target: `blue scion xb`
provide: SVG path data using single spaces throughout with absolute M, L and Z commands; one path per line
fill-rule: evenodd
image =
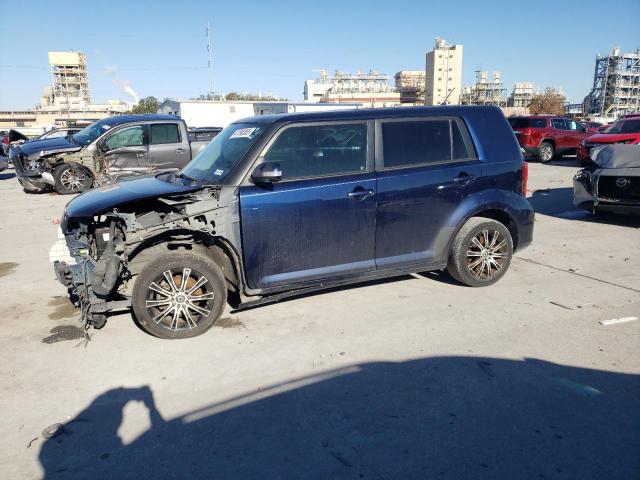
M 67 204 L 62 222 L 61 257 L 53 260 L 57 278 L 78 296 L 86 326 L 103 327 L 110 312 L 132 307 L 139 324 L 152 335 L 171 339 L 197 336 L 209 329 L 220 316 L 227 302 L 238 309 L 330 287 L 416 272 L 445 269 L 461 284 L 478 287 L 494 284 L 507 272 L 513 253 L 531 243 L 535 213 L 525 197 L 527 170 L 514 134 L 500 110 L 493 107 L 411 107 L 289 114 L 248 118 L 229 125 L 183 170 L 145 177 L 97 188 L 80 195 Z

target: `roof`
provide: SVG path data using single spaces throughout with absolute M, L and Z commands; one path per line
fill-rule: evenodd
M 498 107 L 488 106 L 417 106 L 412 107 L 396 107 L 330 110 L 315 112 L 286 113 L 243 118 L 233 123 L 253 123 L 268 124 L 278 122 L 305 122 L 335 120 L 361 120 L 381 118 L 406 117 L 435 116 L 456 116 L 465 115 L 465 112 L 487 110 L 496 110 L 500 111 Z
M 181 118 L 173 115 L 157 114 L 132 114 L 130 115 L 119 115 L 105 118 L 99 121 L 101 124 L 110 125 L 118 125 L 128 123 L 144 121 L 167 120 L 171 120 L 175 121 Z

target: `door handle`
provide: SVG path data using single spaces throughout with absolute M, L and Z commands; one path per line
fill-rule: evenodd
M 463 172 L 453 179 L 453 180 L 456 184 L 461 185 L 466 185 L 470 183 L 476 179 L 476 177 L 472 175 Z
M 184 153 L 184 149 L 182 148 L 176 148 L 175 152 L 178 153 Z
M 371 196 L 375 193 L 374 192 L 371 188 L 367 190 L 358 188 L 353 191 L 348 193 L 347 196 L 350 198 L 359 198 L 363 199 L 367 197 Z
M 145 152 L 139 152 L 141 153 L 136 153 L 136 157 L 139 158 L 141 158 L 148 154 Z

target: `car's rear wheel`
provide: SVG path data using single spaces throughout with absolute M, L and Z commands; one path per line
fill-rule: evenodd
M 134 284 L 132 302 L 133 308 L 140 326 L 149 333 L 160 338 L 171 339 L 190 338 L 206 332 L 222 314 L 227 298 L 226 283 L 221 269 L 209 258 L 200 252 L 165 254 L 152 261 L 144 267 Z
M 64 163 L 55 168 L 53 175 L 55 183 L 54 187 L 57 193 L 62 194 L 73 194 L 83 192 L 91 188 L 93 182 L 93 178 L 90 172 L 83 166 L 66 163 Z
M 463 284 L 474 287 L 488 286 L 498 281 L 506 272 L 510 264 L 513 253 L 513 241 L 509 230 L 501 223 L 492 219 L 481 217 L 475 217 L 468 220 L 459 231 L 454 239 L 449 258 L 447 269 L 451 276 Z
M 538 152 L 538 157 L 542 163 L 546 163 L 550 161 L 554 158 L 555 154 L 555 150 L 553 144 L 549 142 L 542 142 L 539 147 Z

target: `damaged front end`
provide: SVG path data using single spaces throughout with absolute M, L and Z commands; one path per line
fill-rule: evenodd
M 593 165 L 577 172 L 573 179 L 574 191 L 574 205 L 593 212 L 600 211 L 628 214 L 640 214 L 640 146 L 632 145 L 616 145 L 612 146 L 600 147 L 595 150 Z
M 212 247 L 225 229 L 225 208 L 220 207 L 219 196 L 220 188 L 211 186 L 195 188 L 173 186 L 173 192 L 153 193 L 172 184 L 150 177 L 134 182 L 125 182 L 95 189 L 76 198 L 67 206 L 61 225 L 61 237 L 52 250 L 51 258 L 57 278 L 77 301 L 81 312 L 81 320 L 86 327 L 102 328 L 109 314 L 130 309 L 135 278 L 150 260 L 174 250 Z

